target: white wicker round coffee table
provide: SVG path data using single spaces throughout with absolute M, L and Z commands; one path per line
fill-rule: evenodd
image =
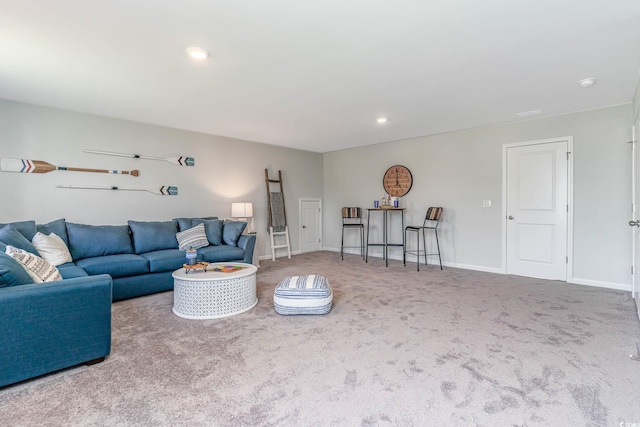
M 211 319 L 232 316 L 246 311 L 254 307 L 258 302 L 256 294 L 256 267 L 250 264 L 238 263 L 210 263 L 206 271 L 199 270 L 186 272 L 184 268 L 175 271 L 172 275 L 174 279 L 174 300 L 173 313 L 180 317 L 191 319 Z M 232 267 L 230 272 L 216 271 L 224 267 Z

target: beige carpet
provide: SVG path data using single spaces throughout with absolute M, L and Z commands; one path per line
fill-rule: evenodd
M 624 292 L 540 280 L 453 269 L 428 268 L 420 271 L 393 260 L 388 268 L 377 258 L 366 264 L 357 256 L 320 252 L 264 262 L 258 272 L 258 306 L 243 314 L 221 320 L 193 321 L 172 315 L 172 291 L 113 304 L 113 351 L 104 363 L 70 369 L 0 390 L 0 426 L 149 425 L 206 426 L 610 426 L 640 422 L 640 363 L 629 358 L 640 341 L 640 329 L 634 301 Z M 327 276 L 334 290 L 334 307 L 327 316 L 282 317 L 272 307 L 273 288 L 283 276 L 316 272 Z

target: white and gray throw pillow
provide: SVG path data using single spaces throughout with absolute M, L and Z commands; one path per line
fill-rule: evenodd
M 203 222 L 191 228 L 176 234 L 176 238 L 178 242 L 179 246 L 179 250 L 197 249 L 199 248 L 208 246 L 209 242 L 206 235 L 205 228 Z
M 29 275 L 33 279 L 35 283 L 52 282 L 52 281 L 63 280 L 57 268 L 42 258 L 18 248 L 8 245 L 7 246 L 5 252 L 14 259 L 19 262 Z

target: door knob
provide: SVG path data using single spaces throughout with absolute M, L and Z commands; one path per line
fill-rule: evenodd
M 640 221 L 629 221 L 629 225 L 632 226 L 636 226 L 640 227 Z
M 303 225 L 302 227 L 303 229 L 306 228 L 306 225 Z
M 511 215 L 509 215 L 508 218 L 509 220 L 513 220 L 515 218 Z

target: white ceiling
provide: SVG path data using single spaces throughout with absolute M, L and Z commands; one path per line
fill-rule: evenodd
M 0 0 L 0 98 L 314 151 L 324 152 L 518 120 L 517 112 L 542 109 L 547 116 L 631 102 L 640 69 L 640 0 L 339 0 L 69 0 Z M 209 59 L 199 64 L 185 55 L 185 48 L 198 45 L 212 53 Z M 578 85 L 579 79 L 597 77 L 597 84 L 587 90 Z M 387 125 L 376 124 L 377 116 L 389 116 Z

